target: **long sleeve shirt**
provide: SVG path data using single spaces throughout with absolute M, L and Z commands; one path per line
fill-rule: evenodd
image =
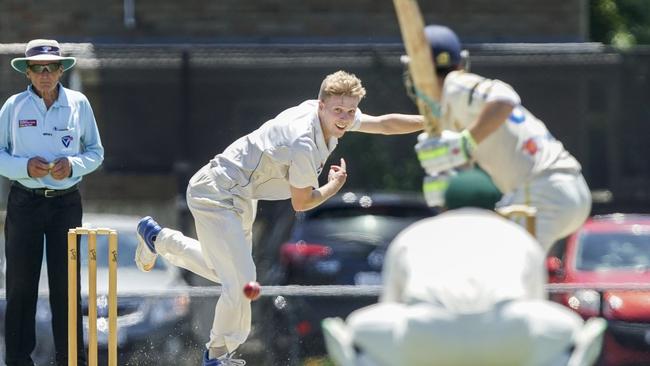
M 218 182 L 231 193 L 248 199 L 275 200 L 287 199 L 291 197 L 290 186 L 301 188 L 309 187 L 318 188 L 318 178 L 328 157 L 337 145 L 339 139 L 332 137 L 326 142 L 318 115 L 318 100 L 307 100 L 297 106 L 287 109 L 274 118 L 266 122 L 256 130 L 234 142 L 209 162 Z M 354 121 L 347 129 L 354 131 L 360 129 L 362 112 L 357 108 Z
M 44 102 L 35 92 L 31 85 L 24 92 L 10 96 L 0 110 L 0 174 L 29 188 L 66 189 L 81 181 L 82 177 L 98 168 L 104 159 L 104 152 L 93 111 L 88 100 L 82 93 L 65 88 L 59 83 L 59 96 L 48 110 Z M 72 176 L 57 181 L 49 174 L 40 178 L 29 177 L 27 166 L 29 159 L 38 156 L 50 162 L 65 156 L 72 164 Z
M 512 105 L 514 110 L 507 120 L 494 132 L 478 145 L 473 155 L 481 167 L 486 170 L 498 188 L 504 193 L 511 192 L 537 176 L 549 171 L 558 170 L 580 172 L 581 167 L 577 160 L 566 150 L 561 142 L 553 137 L 543 122 L 521 105 L 520 97 L 511 86 L 499 80 L 487 79 L 475 74 L 462 71 L 454 71 L 445 78 L 441 100 L 442 109 L 441 128 L 460 131 L 474 123 L 487 103 L 501 101 Z

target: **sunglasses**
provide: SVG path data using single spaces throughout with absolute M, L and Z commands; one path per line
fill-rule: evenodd
M 62 67 L 61 63 L 51 63 L 47 64 L 34 64 L 28 65 L 28 68 L 33 72 L 38 74 L 43 73 L 46 69 L 49 73 L 53 73 L 53 72 L 58 70 Z

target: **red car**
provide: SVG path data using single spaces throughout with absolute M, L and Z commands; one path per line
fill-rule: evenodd
M 626 284 L 631 287 L 650 284 L 650 215 L 632 214 L 614 214 L 592 217 L 575 233 L 567 239 L 566 243 L 551 251 L 547 261 L 550 283 L 585 285 L 583 289 L 571 290 L 560 293 L 551 293 L 551 298 L 573 309 L 585 318 L 599 316 L 607 319 L 608 325 L 605 335 L 600 365 L 650 365 L 650 290 L 621 290 Z

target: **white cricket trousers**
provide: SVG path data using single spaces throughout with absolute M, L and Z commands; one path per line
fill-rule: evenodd
M 409 365 L 414 366 L 446 365 L 463 366 L 483 365 L 488 366 L 549 366 L 566 365 L 576 336 L 584 324 L 582 319 L 574 312 L 558 304 L 542 300 L 513 300 L 498 304 L 488 311 L 474 314 L 457 314 L 440 306 L 424 303 L 410 305 L 398 303 L 381 302 L 355 311 L 348 316 L 346 323 L 354 345 L 379 366 Z
M 555 242 L 569 235 L 578 229 L 585 221 L 589 215 L 592 203 L 590 191 L 582 175 L 578 173 L 556 171 L 541 175 L 535 178 L 528 184 L 504 196 L 497 206 L 505 206 L 513 204 L 522 204 L 532 206 L 537 209 L 536 222 L 536 238 L 545 250 L 549 251 Z M 524 225 L 523 221 L 513 220 Z
M 156 240 L 156 251 L 174 265 L 187 269 L 205 278 L 221 284 L 222 292 L 217 302 L 209 341 L 206 345 L 208 348 L 226 346 L 229 352 L 233 351 L 248 338 L 251 324 L 251 301 L 245 297 L 242 291 L 245 283 L 256 280 L 256 270 L 252 255 L 252 226 L 256 211 L 256 201 L 247 200 L 234 196 L 223 190 L 216 184 L 208 166 L 204 166 L 191 178 L 187 190 L 187 204 L 194 218 L 198 240 L 185 236 L 178 231 L 165 228 L 161 231 Z

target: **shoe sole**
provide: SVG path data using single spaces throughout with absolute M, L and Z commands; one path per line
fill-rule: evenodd
M 136 252 L 136 257 L 135 261 L 139 269 L 145 272 L 150 272 L 154 268 L 157 257 L 157 253 L 151 253 L 143 239 L 138 233 L 137 235 L 139 243 Z M 152 263 L 148 265 L 144 264 L 142 260 L 138 260 L 139 257 L 144 256 L 140 254 L 143 250 L 147 252 L 155 255 L 154 259 Z

